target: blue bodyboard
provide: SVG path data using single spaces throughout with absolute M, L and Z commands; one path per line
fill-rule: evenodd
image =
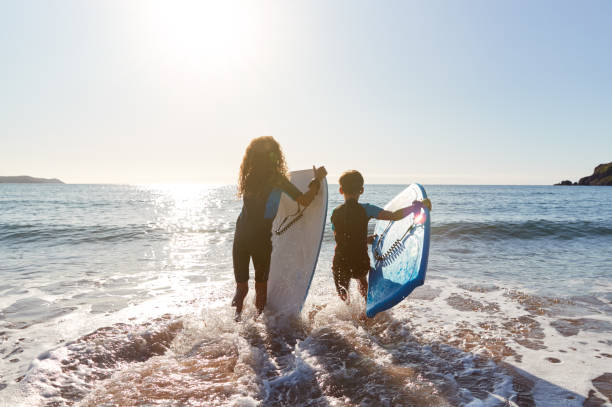
M 366 306 L 366 315 L 371 318 L 380 312 L 388 309 L 396 305 L 409 295 L 415 288 L 424 284 L 428 260 L 430 237 L 430 211 L 424 208 L 418 210 L 399 221 L 377 221 L 374 233 L 378 236 L 372 244 L 371 269 L 368 281 L 368 290 Z M 414 200 L 421 200 L 427 197 L 424 188 L 418 184 L 411 184 L 385 206 L 385 210 L 393 211 L 410 206 Z

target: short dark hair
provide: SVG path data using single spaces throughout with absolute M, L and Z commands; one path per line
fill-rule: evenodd
M 360 172 L 353 170 L 346 171 L 340 176 L 339 181 L 340 185 L 345 193 L 352 194 L 360 193 L 361 189 L 364 184 L 364 179 Z

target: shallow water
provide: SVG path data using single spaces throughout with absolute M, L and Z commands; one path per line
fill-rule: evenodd
M 306 405 L 315 406 L 400 405 L 434 406 L 443 405 L 611 405 L 612 311 L 612 189 L 601 187 L 424 186 L 433 202 L 431 248 L 427 282 L 399 306 L 370 320 L 362 320 L 364 306 L 354 291 L 350 307 L 336 299 L 330 269 L 334 238 L 328 227 L 312 287 L 301 317 L 287 322 L 267 315 L 255 320 L 251 292 L 243 321 L 235 324 L 229 304 L 233 291 L 231 252 L 234 223 L 241 206 L 231 186 L 5 185 L 0 186 L 0 405 Z M 367 186 L 362 201 L 384 206 L 403 186 Z M 330 209 L 342 202 L 334 185 L 330 187 Z

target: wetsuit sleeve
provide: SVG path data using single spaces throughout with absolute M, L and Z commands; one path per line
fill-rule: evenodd
M 272 219 L 276 216 L 279 206 L 282 192 L 284 192 L 295 201 L 302 193 L 299 189 L 286 178 L 281 176 L 275 184 L 275 186 L 270 193 L 266 202 L 264 217 L 266 219 Z
M 361 206 L 365 209 L 367 217 L 370 218 L 377 218 L 379 214 L 383 209 L 375 205 L 373 205 L 366 203 L 362 203 Z
M 335 231 L 335 224 L 334 226 L 335 218 L 335 208 L 333 212 L 332 211 L 331 219 L 330 217 L 332 231 Z
M 294 200 L 295 200 L 300 196 L 302 195 L 302 192 L 293 184 L 286 178 L 284 177 L 280 177 L 278 187 L 289 196 Z

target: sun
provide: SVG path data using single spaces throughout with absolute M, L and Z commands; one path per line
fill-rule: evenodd
M 227 70 L 248 62 L 257 54 L 260 43 L 262 23 L 260 10 L 255 7 L 256 2 L 226 1 L 205 1 L 184 0 L 180 1 L 145 1 L 139 4 L 138 10 L 142 28 L 143 40 L 150 51 L 159 55 L 163 62 L 183 69 L 194 68 L 215 71 Z

